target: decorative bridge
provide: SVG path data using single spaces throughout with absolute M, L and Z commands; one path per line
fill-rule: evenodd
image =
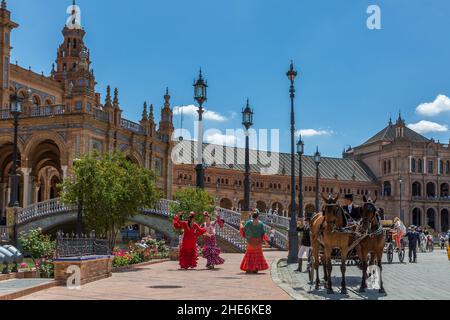
M 16 216 L 17 232 L 26 231 L 37 228 L 41 228 L 45 231 L 54 228 L 62 224 L 75 221 L 77 216 L 77 205 L 65 205 L 61 203 L 59 198 L 35 204 L 20 210 Z M 176 245 L 178 240 L 178 236 L 175 232 L 169 218 L 171 218 L 170 205 L 176 201 L 161 199 L 154 208 L 141 210 L 139 213 L 128 219 L 131 222 L 147 226 L 162 233 L 172 240 L 172 245 Z M 224 219 L 225 223 L 224 228 L 217 228 L 217 235 L 219 239 L 231 245 L 236 249 L 242 252 L 245 251 L 247 241 L 240 236 L 239 228 L 241 223 L 241 214 L 237 212 L 218 207 L 216 207 L 217 213 Z M 265 229 L 268 234 L 272 227 L 287 230 L 289 226 L 289 218 L 262 214 L 261 219 L 265 224 Z M 288 240 L 286 234 L 275 229 L 275 246 L 282 250 L 287 250 L 288 246 Z

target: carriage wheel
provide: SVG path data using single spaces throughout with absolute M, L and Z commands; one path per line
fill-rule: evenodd
M 387 249 L 387 260 L 388 264 L 392 264 L 393 260 L 394 252 L 394 248 L 392 243 L 389 243 Z
M 400 263 L 403 263 L 404 262 L 405 254 L 405 250 L 403 247 L 400 251 L 399 249 L 398 255 Z

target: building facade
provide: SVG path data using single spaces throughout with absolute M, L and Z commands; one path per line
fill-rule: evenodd
M 161 121 L 156 125 L 153 105 L 144 104 L 140 124 L 123 118 L 118 89 L 113 91 L 108 87 L 103 100 L 96 88 L 95 74 L 91 68 L 90 54 L 84 41 L 85 31 L 77 22 L 63 27 L 62 38 L 50 75 L 39 74 L 10 62 L 12 33 L 19 25 L 11 20 L 11 14 L 3 0 L 0 9 L 0 82 L 0 214 L 3 218 L 10 199 L 13 143 L 13 123 L 10 107 L 11 97 L 17 96 L 23 99 L 18 138 L 20 186 L 20 205 L 24 206 L 58 197 L 57 185 L 70 173 L 74 160 L 93 150 L 124 152 L 130 161 L 155 171 L 158 177 L 158 185 L 168 199 L 179 189 L 196 186 L 194 161 L 172 161 L 172 151 L 181 144 L 171 139 L 174 129 L 169 90 L 164 93 L 161 109 Z M 388 126 L 360 146 L 346 150 L 341 158 L 323 158 L 320 167 L 320 193 L 354 194 L 356 204 L 360 203 L 364 195 L 377 199 L 377 203 L 390 216 L 402 216 L 406 224 L 428 225 L 439 231 L 449 230 L 450 203 L 449 191 L 450 175 L 450 145 L 430 140 L 407 128 L 400 115 L 395 124 L 390 121 Z M 290 189 L 296 188 L 298 199 L 299 187 L 290 185 L 290 155 L 251 151 L 251 206 L 262 211 L 277 210 L 280 215 L 288 216 L 290 208 Z M 206 190 L 213 194 L 217 205 L 226 208 L 238 210 L 243 206 L 244 149 L 205 145 L 205 161 L 208 165 L 205 177 Z M 315 184 L 316 168 L 312 157 L 305 156 L 302 163 L 304 176 L 302 193 L 306 212 L 315 210 Z M 276 159 L 276 169 L 268 174 L 264 169 L 266 158 Z M 185 142 L 188 149 L 195 146 L 190 142 Z M 225 154 L 231 156 L 231 161 L 227 161 Z M 222 152 L 222 158 L 215 153 Z

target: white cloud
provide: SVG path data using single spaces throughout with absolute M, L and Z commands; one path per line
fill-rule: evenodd
M 426 116 L 435 116 L 440 114 L 441 113 L 446 112 L 450 112 L 450 98 L 444 95 L 438 95 L 436 99 L 432 102 L 428 103 L 423 103 L 419 105 L 416 109 L 416 112 L 421 115 Z
M 449 131 L 449 129 L 447 125 L 442 125 L 437 123 L 424 120 L 414 124 L 409 124 L 408 127 L 413 130 L 421 134 L 429 133 L 434 132 L 434 133 L 439 132 L 445 132 Z
M 297 134 L 301 134 L 303 138 L 304 137 L 309 137 L 324 136 L 328 136 L 333 134 L 333 131 L 329 130 L 324 130 L 306 129 L 302 129 L 297 132 Z
M 225 145 L 234 146 L 238 140 L 236 136 L 232 135 L 228 135 L 219 133 L 215 132 L 217 133 L 213 133 L 206 135 L 205 140 L 207 142 L 211 144 L 221 145 Z
M 173 111 L 174 115 L 178 116 L 182 114 L 184 115 L 196 117 L 198 115 L 197 111 L 198 109 L 199 108 L 193 105 L 188 105 L 186 106 L 176 106 Z M 224 116 L 214 111 L 209 110 L 205 109 L 205 111 L 203 115 L 203 119 L 212 121 L 223 122 L 227 120 L 228 119 Z

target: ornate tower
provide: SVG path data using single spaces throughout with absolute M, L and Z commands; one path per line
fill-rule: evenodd
M 170 106 L 170 101 L 171 97 L 169 93 L 169 89 L 167 87 L 166 89 L 166 93 L 164 97 L 165 102 L 163 107 L 161 111 L 161 120 L 159 124 L 159 133 L 163 135 L 167 135 L 170 140 L 170 138 L 174 130 L 173 121 L 173 113 Z
M 90 68 L 91 63 L 90 58 L 90 53 L 84 42 L 84 37 L 86 33 L 82 27 L 78 19 L 78 8 L 73 0 L 72 11 L 72 15 L 68 20 L 62 31 L 64 39 L 63 43 L 59 47 L 57 53 L 56 66 L 56 70 L 53 68 L 51 75 L 53 79 L 63 83 L 67 99 L 73 99 L 80 100 L 80 97 L 89 97 L 80 108 L 89 112 L 90 105 L 96 104 L 95 89 L 96 82 L 93 72 Z M 79 105 L 75 108 L 79 111 L 80 107 Z
M 11 53 L 10 37 L 11 31 L 19 26 L 19 25 L 12 21 L 11 20 L 11 13 L 7 9 L 7 5 L 5 0 L 2 0 L 0 10 L 0 48 L 1 56 L 0 63 L 1 73 L 0 77 L 1 81 L 0 104 L 0 108 L 9 108 L 9 97 L 10 93 L 9 90 L 10 68 L 10 51 Z

